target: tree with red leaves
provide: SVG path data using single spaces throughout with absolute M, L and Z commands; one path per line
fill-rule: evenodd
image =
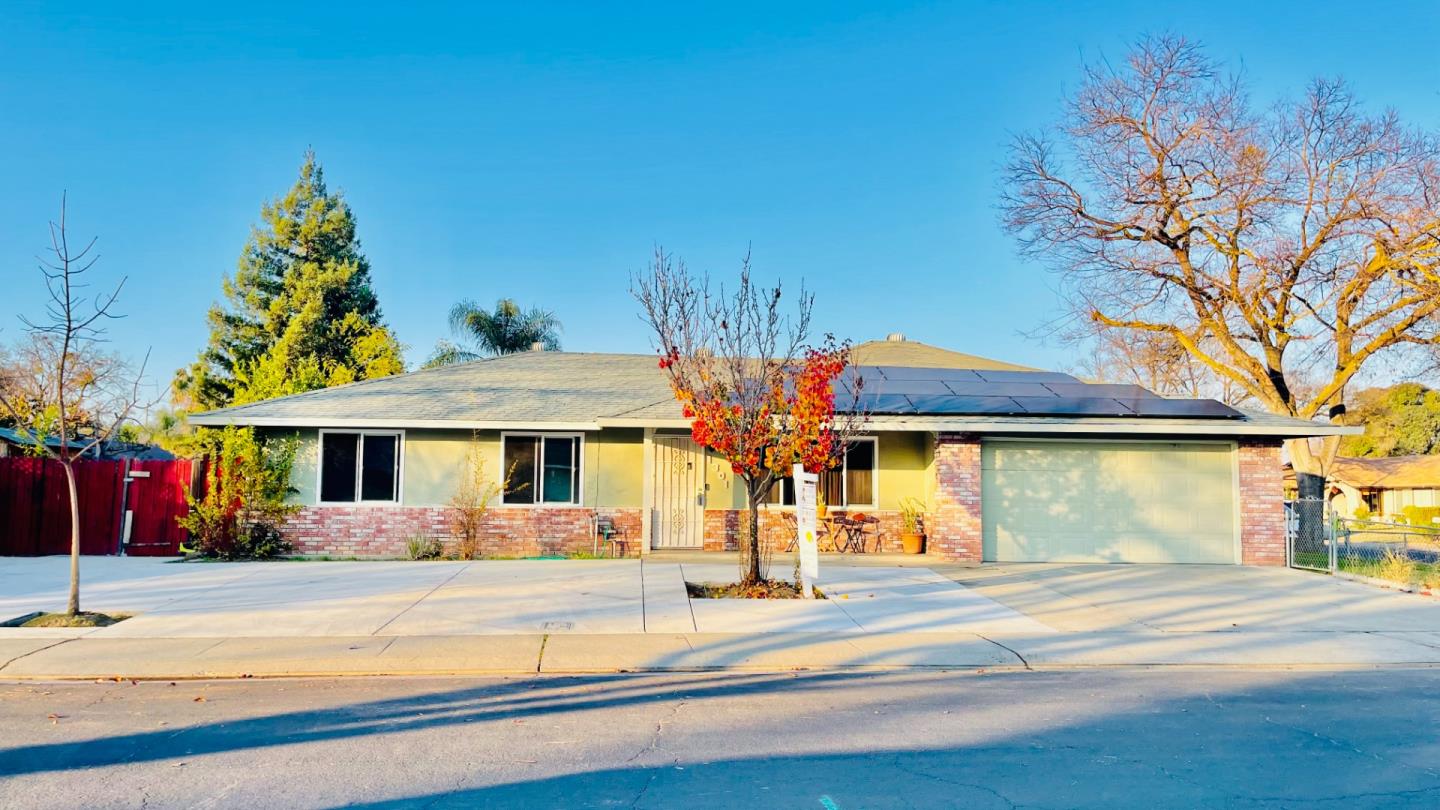
M 862 384 L 853 374 L 845 382 L 847 407 L 836 413 L 836 384 L 848 368 L 850 345 L 827 334 L 816 346 L 807 343 L 814 297 L 801 290 L 793 320 L 781 313 L 781 287 L 763 288 L 752 283 L 748 253 L 742 264 L 737 288 L 729 294 L 722 288 L 713 295 L 707 277 L 690 274 L 684 262 L 657 248 L 647 273 L 632 280 L 632 291 L 656 337 L 660 368 L 666 373 L 696 443 L 724 459 L 745 486 L 747 500 L 746 531 L 741 539 L 741 585 L 752 585 L 765 580 L 758 531 L 758 510 L 777 481 L 789 476 L 796 462 L 812 473 L 832 469 L 842 460 L 849 438 L 862 417 L 850 404 Z

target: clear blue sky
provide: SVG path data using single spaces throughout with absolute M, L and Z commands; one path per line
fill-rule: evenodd
M 12 3 L 0 7 L 0 193 L 0 340 L 18 336 L 17 313 L 38 311 L 42 301 L 34 262 L 63 189 L 69 189 L 75 233 L 101 236 L 103 278 L 131 277 L 112 333 L 117 350 L 134 356 L 153 346 L 152 370 L 164 382 L 206 339 L 205 317 L 264 202 L 290 186 L 306 146 L 316 148 L 332 186 L 344 189 L 356 214 L 386 317 L 417 362 L 444 332 L 444 313 L 457 298 L 510 298 L 556 311 L 571 350 L 649 351 L 625 283 L 658 241 L 721 277 L 732 273 L 748 242 L 761 272 L 815 291 L 819 326 L 859 341 L 897 329 L 926 342 L 1042 366 L 1065 365 L 1068 351 L 1021 336 L 1057 310 L 1045 269 L 1019 259 L 995 219 L 996 175 L 1010 133 L 1048 123 L 1084 59 L 1119 57 L 1139 34 L 1169 30 L 1192 36 L 1247 72 L 1262 100 L 1299 91 L 1314 74 L 1344 74 L 1371 107 L 1395 106 L 1411 122 L 1440 128 L 1440 4 L 1208 3 L 1192 7 L 1107 3 L 838 3 L 474 4 L 246 3 L 226 12 L 208 4 Z

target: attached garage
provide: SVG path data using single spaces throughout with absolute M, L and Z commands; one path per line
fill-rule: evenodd
M 981 448 L 982 553 L 985 561 L 1014 562 L 1178 563 L 1235 563 L 1239 561 L 1238 476 L 1233 442 L 1173 442 L 1047 441 L 986 439 Z

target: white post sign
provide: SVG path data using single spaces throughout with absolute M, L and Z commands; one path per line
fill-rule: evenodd
M 799 567 L 805 598 L 813 598 L 813 586 L 818 580 L 817 501 L 818 475 L 805 472 L 802 464 L 795 464 L 794 468 L 796 521 L 798 534 L 797 546 L 799 557 Z

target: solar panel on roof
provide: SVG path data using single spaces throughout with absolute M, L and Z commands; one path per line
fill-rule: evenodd
M 1122 384 L 1087 383 L 1080 382 L 1074 383 L 1048 382 L 1044 386 L 1060 396 L 1071 397 L 1111 397 L 1124 400 L 1146 398 L 1159 398 L 1156 394 L 1138 385 Z
M 952 393 L 962 396 L 979 396 L 983 397 L 996 396 L 1004 397 L 1015 396 L 1057 396 L 1051 390 L 1041 383 L 969 382 L 950 381 L 946 384 Z
M 952 392 L 945 382 L 938 380 L 893 380 L 887 379 L 866 385 L 864 390 L 869 393 L 884 394 L 915 395 L 950 395 Z
M 896 394 L 874 394 L 866 392 L 860 394 L 858 398 L 859 409 L 867 413 L 888 414 L 914 414 L 914 408 L 910 402 L 905 396 Z M 847 397 L 848 401 L 853 404 L 856 399 L 852 397 Z M 837 409 L 841 398 L 837 396 Z
M 1041 415 L 1076 416 L 1133 416 L 1134 412 L 1117 400 L 1109 398 L 1045 397 L 1015 397 L 1014 399 L 1028 414 Z
M 1025 412 L 1012 398 L 1002 396 L 957 396 L 953 395 L 937 396 L 913 395 L 909 397 L 916 414 L 945 415 L 1016 414 Z
M 1244 416 L 1241 412 L 1216 400 L 1192 399 L 1170 399 L 1155 397 L 1133 400 L 1127 400 L 1125 404 L 1135 410 L 1138 415 L 1150 417 L 1221 418 L 1236 418 Z

